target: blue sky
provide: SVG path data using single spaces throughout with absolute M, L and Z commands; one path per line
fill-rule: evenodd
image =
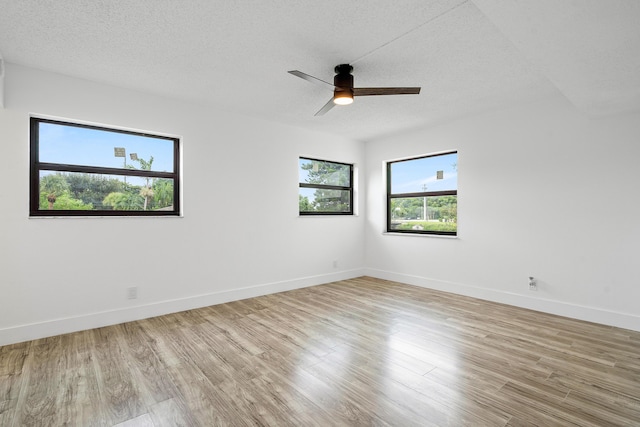
M 424 186 L 426 186 L 426 191 L 436 191 L 453 190 L 457 189 L 457 153 L 428 157 L 405 161 L 395 162 L 391 164 L 392 189 L 393 194 L 420 192 L 425 191 Z M 437 171 L 443 171 L 443 179 L 437 179 Z
M 392 193 L 412 193 L 426 191 L 434 191 L 457 190 L 457 153 L 451 153 L 442 155 L 427 157 L 405 161 L 392 162 L 391 166 L 392 186 Z M 300 182 L 306 182 L 308 172 L 301 169 L 302 165 L 311 162 L 305 159 L 299 159 L 299 168 Z M 314 189 L 304 188 L 300 188 L 299 194 L 308 197 L 310 201 L 314 199 Z M 443 179 L 437 179 L 437 171 L 443 171 Z
M 325 184 L 336 185 L 341 185 L 340 182 L 341 178 L 346 177 L 349 172 L 348 166 L 344 166 L 343 164 L 340 164 L 339 172 L 334 173 L 332 176 L 325 175 Z M 309 171 L 302 169 L 302 165 L 312 164 L 315 162 L 309 159 L 303 158 L 299 158 L 299 182 L 308 182 Z M 320 160 L 319 162 L 326 163 L 333 163 L 335 162 L 324 161 Z
M 93 129 L 47 123 L 40 123 L 39 150 L 40 162 L 123 168 L 125 158 L 114 156 L 114 147 L 124 147 L 126 151 L 126 163 L 139 169 L 141 163 L 131 160 L 130 153 L 136 153 L 138 157 L 148 161 L 153 156 L 152 170 L 173 172 L 173 141 L 164 139 L 134 135 L 117 132 L 109 132 Z

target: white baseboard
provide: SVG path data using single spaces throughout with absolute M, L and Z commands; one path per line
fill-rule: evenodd
M 382 270 L 366 268 L 364 273 L 368 276 L 422 287 L 471 297 L 515 306 L 552 314 L 636 331 L 640 331 L 640 316 L 631 314 L 611 311 L 598 308 L 578 305 L 563 302 L 511 293 L 429 278 Z
M 55 319 L 43 322 L 21 325 L 0 329 L 0 346 L 68 333 L 112 325 L 203 307 L 301 288 L 342 280 L 351 279 L 365 275 L 363 268 L 345 271 L 264 284 L 171 300 L 78 316 Z

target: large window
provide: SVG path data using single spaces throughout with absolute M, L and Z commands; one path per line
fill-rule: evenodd
M 304 215 L 353 215 L 353 165 L 307 158 L 299 158 L 299 214 Z
M 30 216 L 144 216 L 179 215 L 180 198 L 179 189 L 179 140 L 175 138 L 38 118 L 31 118 L 30 148 L 31 152 Z
M 439 154 L 388 162 L 387 167 L 387 232 L 446 235 L 457 235 L 457 151 Z

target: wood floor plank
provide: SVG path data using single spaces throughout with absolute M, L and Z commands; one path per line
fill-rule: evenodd
M 105 406 L 95 404 L 93 396 L 98 393 L 100 386 L 93 358 L 94 344 L 92 331 L 84 331 L 62 337 L 72 340 L 64 347 L 64 365 L 60 365 L 62 377 L 57 391 L 58 395 L 56 405 L 56 425 L 72 425 L 76 423 L 87 426 L 104 425 L 108 418 Z
M 0 347 L 0 426 L 10 426 L 20 417 L 16 413 L 16 409 L 25 376 L 29 374 L 27 370 L 25 374 L 25 364 L 31 343 L 22 343 Z
M 154 427 L 154 424 L 149 414 L 144 414 L 137 417 L 114 425 L 114 427 Z
M 465 388 L 461 383 L 450 383 L 445 386 L 429 381 L 429 374 L 421 375 L 396 364 L 390 359 L 374 355 L 361 353 L 355 348 L 349 348 L 345 352 L 337 351 L 325 359 L 333 366 L 340 366 L 349 370 L 350 374 L 363 378 L 383 379 L 384 383 L 372 388 L 379 389 L 395 390 L 396 394 L 390 397 L 394 400 L 403 400 L 402 405 L 407 405 L 411 408 L 409 412 L 415 410 L 412 408 L 420 408 L 417 415 L 423 413 L 425 405 L 431 407 L 430 412 L 438 409 L 445 413 L 456 413 L 456 423 L 463 425 L 478 425 L 482 424 L 503 425 L 509 420 L 510 416 L 500 411 L 489 410 L 464 396 Z
M 211 382 L 195 365 L 186 363 L 184 365 L 172 366 L 170 372 L 176 386 L 180 391 L 180 395 L 188 411 L 185 415 L 191 417 L 197 421 L 197 425 L 203 426 L 210 425 L 249 425 L 242 417 L 242 413 L 238 411 L 233 402 L 227 402 L 226 397 L 221 394 L 219 388 Z
M 267 424 L 281 426 L 301 426 L 299 425 L 320 427 L 328 424 L 329 416 L 321 408 L 310 401 L 301 392 L 284 381 L 279 377 L 275 377 L 272 375 L 262 375 L 251 380 L 250 385 L 258 397 L 258 401 L 270 406 L 270 420 Z
M 370 423 L 376 425 L 430 426 L 443 425 L 437 423 L 438 419 L 442 414 L 436 411 L 430 412 L 431 419 L 424 417 L 415 417 L 411 412 L 407 413 L 401 406 L 397 405 L 389 398 L 382 395 L 383 391 L 363 383 L 356 378 L 326 363 L 322 362 L 304 369 L 325 383 L 331 384 L 336 393 L 343 399 L 349 402 L 351 407 L 356 407 L 358 413 L 370 414 Z M 426 415 L 428 409 L 425 404 L 423 408 Z
M 120 324 L 112 327 L 93 329 L 94 348 L 93 357 L 98 385 L 97 393 L 103 406 L 114 423 L 123 422 L 141 415 L 147 412 L 140 394 L 140 386 L 134 382 L 130 371 L 126 353 L 121 347 L 118 341 L 118 335 L 121 330 Z
M 176 396 L 176 390 L 168 374 L 167 367 L 163 363 L 162 359 L 157 357 L 158 351 L 152 338 L 142 328 L 140 323 L 133 322 L 118 325 L 120 334 L 118 334 L 117 341 L 128 366 L 128 370 L 138 389 L 142 401 L 147 408 L 159 402 L 165 401 Z
M 27 371 L 18 401 L 16 411 L 17 418 L 13 425 L 31 425 L 44 420 L 50 424 L 56 413 L 56 395 L 57 388 L 61 382 L 60 368 L 62 347 L 62 340 L 67 341 L 70 337 L 53 337 L 34 341 L 29 348 L 29 354 L 24 366 Z
M 223 426 L 510 426 L 640 426 L 640 333 L 368 277 L 361 277 L 108 327 L 0 347 L 0 426 Z
M 260 358 L 265 360 L 264 368 L 270 372 L 264 375 L 277 378 L 294 388 L 317 406 L 324 411 L 325 415 L 321 419 L 325 425 L 349 426 L 360 425 L 380 425 L 385 424 L 370 412 L 360 406 L 352 399 L 338 392 L 334 384 L 322 380 L 306 371 L 303 367 L 319 363 L 300 364 L 273 351 L 261 354 Z
M 148 409 L 150 410 L 149 414 L 155 427 L 192 427 L 198 425 L 197 421 L 187 409 L 183 402 L 178 398 L 171 398 L 153 405 Z

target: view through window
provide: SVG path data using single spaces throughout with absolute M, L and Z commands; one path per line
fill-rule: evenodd
M 299 214 L 304 215 L 353 215 L 353 166 L 354 165 L 300 157 L 299 162 Z
M 175 138 L 33 117 L 31 121 L 31 173 L 30 216 L 103 216 L 107 215 L 140 216 L 179 215 L 179 140 Z
M 443 153 L 396 161 L 387 162 L 387 231 L 391 232 L 446 235 L 457 235 L 457 152 Z

